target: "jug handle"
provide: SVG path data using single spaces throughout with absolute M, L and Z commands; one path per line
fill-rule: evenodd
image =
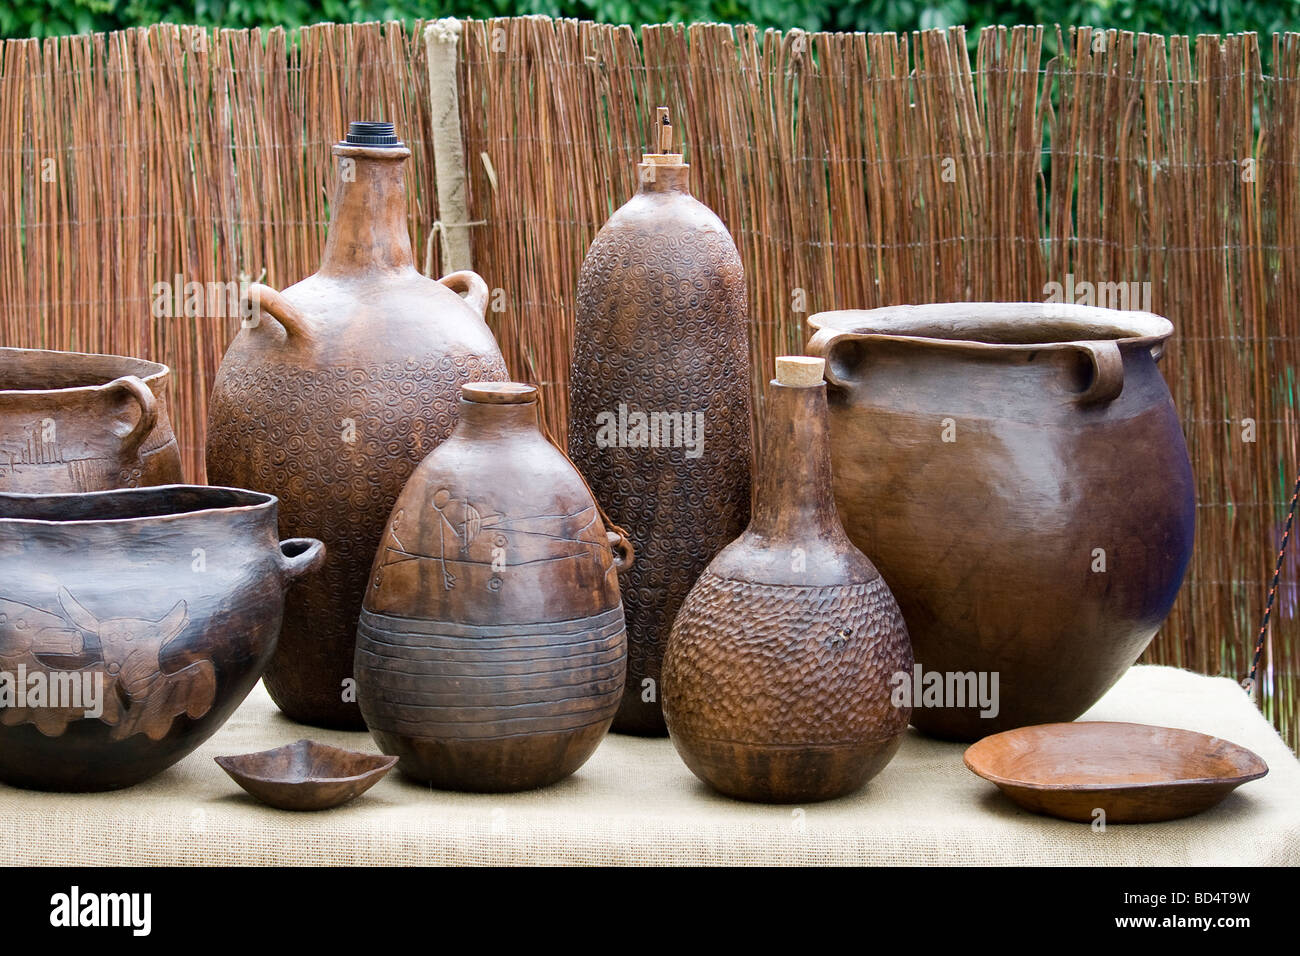
M 486 281 L 475 272 L 468 270 L 462 270 L 445 275 L 437 281 L 463 297 L 467 304 L 481 316 L 485 317 L 490 291 Z
M 844 389 L 850 387 L 851 382 L 838 374 L 832 353 L 841 342 L 855 340 L 864 340 L 868 337 L 863 334 L 840 331 L 822 327 L 810 338 L 806 350 L 807 355 L 823 358 L 825 362 L 824 377 L 829 385 Z
M 134 453 L 147 436 L 155 427 L 157 420 L 157 401 L 152 391 L 138 376 L 128 375 L 114 380 L 105 388 L 127 391 L 140 407 L 140 417 L 125 438 L 123 444 L 127 453 Z
M 1112 341 L 1070 343 L 1071 347 L 1083 353 L 1090 363 L 1092 370 L 1091 380 L 1087 388 L 1077 396 L 1076 401 L 1082 405 L 1098 404 L 1112 401 L 1121 394 L 1124 384 L 1123 358 L 1118 344 Z
M 616 531 L 612 530 L 605 533 L 613 555 L 613 565 L 617 573 L 624 574 L 632 568 L 635 558 L 635 549 L 630 538 L 621 528 Z
M 258 316 L 263 312 L 270 315 L 289 335 L 307 339 L 311 338 L 311 324 L 304 313 L 291 303 L 283 294 L 271 287 L 260 283 L 251 283 L 245 292 L 241 310 L 241 315 Z M 252 321 L 246 319 L 245 324 L 253 329 L 261 325 L 260 321 Z
M 322 565 L 325 558 L 325 545 L 320 540 L 312 538 L 290 538 L 279 542 L 278 562 L 287 581 L 291 582 Z

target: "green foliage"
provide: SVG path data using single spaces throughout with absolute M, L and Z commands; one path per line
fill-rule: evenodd
M 155 0 L 0 0 L 0 35 L 10 37 L 111 30 L 163 21 L 227 27 L 283 26 L 289 28 L 321 21 L 411 20 L 446 15 L 479 18 L 537 13 L 634 25 L 679 21 L 749 22 L 763 27 L 901 32 L 963 24 L 973 29 L 992 24 L 1037 23 L 1110 27 L 1166 34 L 1224 33 L 1246 31 L 1268 33 L 1300 28 L 1300 0 L 1045 0 L 1040 4 L 1019 0 L 799 0 L 793 4 L 785 0 L 433 0 L 198 0 L 192 3 Z

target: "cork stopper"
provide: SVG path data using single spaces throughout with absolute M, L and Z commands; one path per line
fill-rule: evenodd
M 782 385 L 800 387 L 806 387 L 818 385 L 822 382 L 825 365 L 824 359 L 815 357 L 801 356 L 781 356 L 776 358 L 776 382 Z
M 682 152 L 674 152 L 674 135 L 667 107 L 657 107 L 654 131 L 654 146 L 659 152 L 642 154 L 642 164 L 664 166 L 684 166 Z
M 461 386 L 462 398 L 467 401 L 485 404 L 524 404 L 536 401 L 537 391 L 536 386 L 512 382 L 468 382 Z

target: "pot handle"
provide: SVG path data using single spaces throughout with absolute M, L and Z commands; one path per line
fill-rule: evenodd
M 244 320 L 245 326 L 251 328 L 261 327 L 260 317 L 264 313 L 270 315 L 289 335 L 310 339 L 312 330 L 310 320 L 280 292 L 269 286 L 259 283 L 250 283 L 241 302 L 241 315 L 247 315 L 251 317 Z
M 1079 404 L 1086 405 L 1098 404 L 1112 401 L 1121 394 L 1124 384 L 1123 358 L 1117 342 L 1112 341 L 1070 343 L 1072 347 L 1085 355 L 1091 365 L 1092 373 L 1090 384 L 1076 399 Z
M 140 407 L 140 417 L 123 441 L 124 450 L 133 454 L 156 425 L 158 412 L 156 399 L 151 389 L 137 376 L 127 375 L 112 381 L 106 388 L 127 391 Z
M 635 562 L 635 549 L 629 537 L 625 534 L 614 531 L 607 531 L 606 536 L 613 554 L 613 564 L 617 573 L 623 574 L 629 571 Z
M 462 270 L 444 275 L 438 281 L 450 289 L 463 297 L 467 304 L 481 316 L 485 317 L 490 291 L 486 281 L 475 272 L 468 270 Z
M 836 348 L 841 342 L 863 340 L 867 338 L 866 334 L 848 332 L 821 327 L 810 339 L 805 351 L 808 355 L 825 359 L 824 378 L 828 384 L 840 388 L 849 388 L 852 383 L 838 373 L 833 357 Z
M 303 575 L 320 567 L 324 562 L 326 552 L 325 545 L 320 540 L 312 538 L 290 538 L 279 542 L 279 564 L 288 582 L 292 582 Z

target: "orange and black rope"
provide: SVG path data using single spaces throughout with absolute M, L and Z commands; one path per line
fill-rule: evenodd
M 1286 551 L 1300 494 L 1300 476 L 1298 476 L 1290 503 L 1288 514 L 1278 554 L 1274 573 L 1268 594 L 1262 623 L 1258 634 L 1250 672 L 1243 684 L 1248 693 L 1252 693 L 1255 687 L 1257 672 L 1265 643 L 1272 609 L 1274 604 L 1285 559 Z

